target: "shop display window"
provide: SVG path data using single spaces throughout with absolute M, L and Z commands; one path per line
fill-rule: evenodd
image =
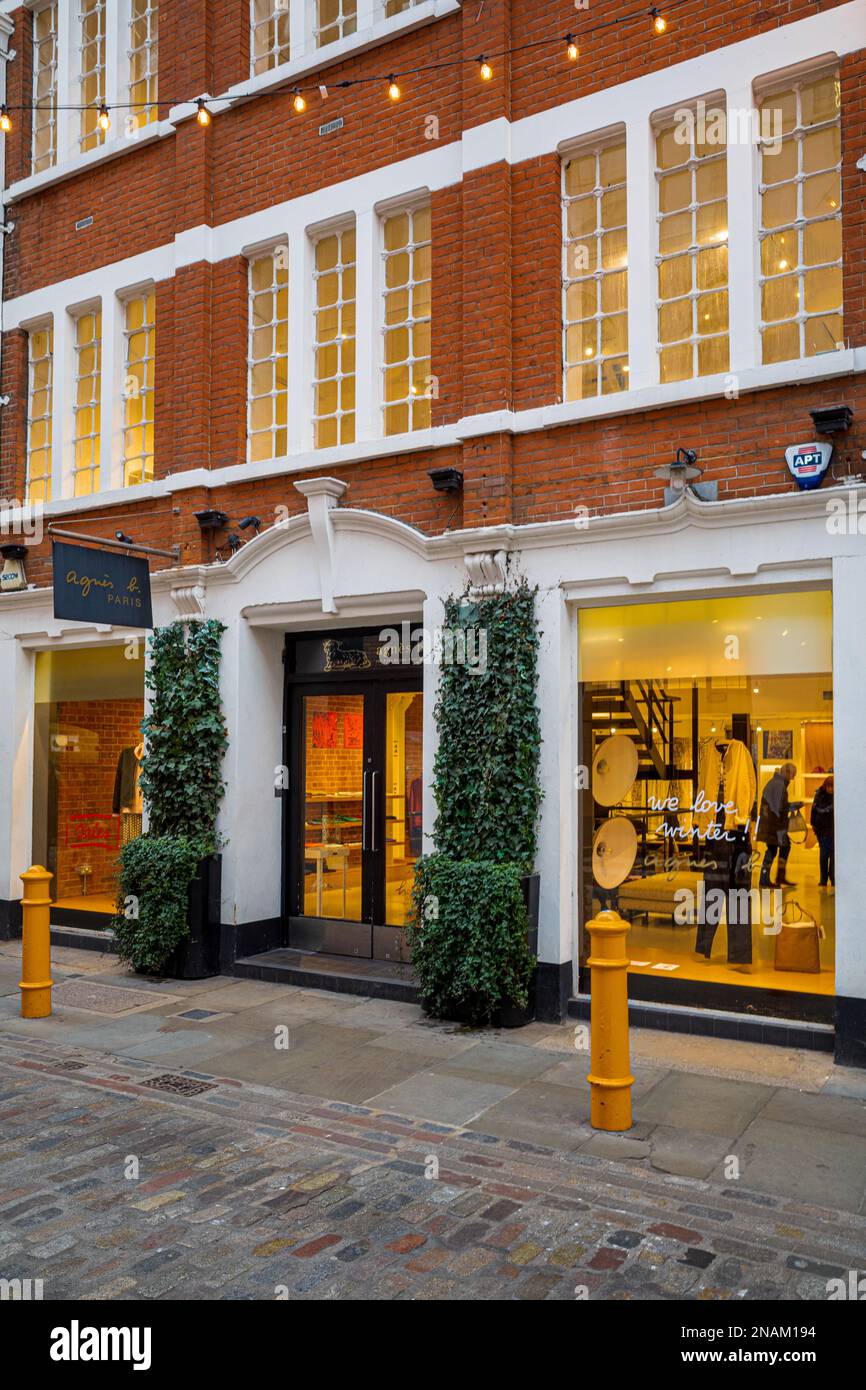
M 58 911 L 112 914 L 115 909 L 120 846 L 142 833 L 142 803 L 138 780 L 142 750 L 141 722 L 144 714 L 144 644 L 136 655 L 124 646 L 41 653 L 36 656 L 34 720 L 33 862 L 45 865 L 55 875 L 50 889 Z
M 605 907 L 615 909 L 630 922 L 630 974 L 820 995 L 833 993 L 835 953 L 834 770 L 831 593 L 811 591 L 583 610 L 580 619 L 580 818 L 582 923 Z

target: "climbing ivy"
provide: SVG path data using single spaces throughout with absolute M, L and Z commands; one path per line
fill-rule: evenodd
M 149 808 L 149 830 L 152 835 L 176 834 L 213 840 L 218 809 L 225 788 L 221 774 L 222 760 L 228 741 L 219 695 L 220 643 L 225 626 L 214 619 L 202 622 L 177 622 L 155 631 L 150 639 L 150 665 L 145 680 L 151 696 L 151 712 L 144 720 L 145 750 L 140 779 L 141 792 Z
M 519 864 L 525 874 L 532 871 L 537 845 L 537 823 L 542 792 L 539 785 L 540 717 L 536 697 L 539 635 L 535 613 L 535 591 L 523 581 L 513 590 L 472 601 L 451 596 L 445 604 L 445 631 L 452 636 L 451 651 L 474 650 L 477 663 L 451 661 L 443 666 L 435 716 L 440 738 L 434 764 L 434 789 L 438 812 L 434 833 L 437 850 L 456 859 L 482 859 Z
M 202 859 L 215 851 L 218 806 L 226 788 L 220 771 L 228 739 L 219 696 L 220 647 L 224 624 L 210 620 L 185 624 L 178 622 L 154 631 L 149 641 L 150 663 L 145 680 L 151 699 L 151 711 L 142 722 L 145 746 L 140 775 L 140 789 L 148 810 L 148 831 L 121 849 L 117 912 L 112 924 L 120 956 L 139 970 L 159 972 L 188 933 L 188 891 Z

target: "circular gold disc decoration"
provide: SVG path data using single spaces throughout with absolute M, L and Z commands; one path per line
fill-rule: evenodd
M 623 817 L 611 817 L 601 825 L 594 836 L 592 850 L 592 866 L 594 879 L 602 888 L 611 889 L 618 886 L 626 879 L 634 864 L 637 852 L 637 835 L 632 822 Z
M 626 734 L 616 734 L 604 740 L 596 751 L 592 768 L 592 792 L 594 800 L 601 806 L 609 807 L 621 802 L 633 786 L 638 770 L 638 750 L 632 739 Z

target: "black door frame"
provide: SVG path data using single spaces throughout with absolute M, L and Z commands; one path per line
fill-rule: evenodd
M 423 669 L 411 663 L 324 673 L 294 672 L 292 645 L 295 640 L 309 641 L 318 639 L 357 640 L 364 629 L 287 634 L 284 651 L 283 763 L 289 772 L 289 785 L 283 792 L 282 825 L 281 944 L 306 951 L 391 960 L 408 959 L 401 929 L 385 923 L 386 820 L 385 773 L 386 693 L 423 691 Z M 363 763 L 370 780 L 362 808 L 362 909 L 360 922 L 305 916 L 302 911 L 304 802 L 303 794 L 303 700 L 307 695 L 328 694 L 365 695 Z

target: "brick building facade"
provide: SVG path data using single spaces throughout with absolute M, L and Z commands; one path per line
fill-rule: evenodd
M 233 954 L 292 940 L 271 768 L 282 763 L 283 647 L 287 634 L 373 629 L 404 618 L 435 627 L 444 594 L 525 573 L 540 589 L 545 798 L 540 841 L 542 994 L 552 1015 L 581 993 L 582 922 L 594 903 L 586 857 L 597 830 L 574 770 L 593 762 L 592 713 L 582 611 L 787 595 L 795 618 L 799 593 L 832 592 L 832 635 L 803 631 L 810 689 L 791 694 L 798 667 L 759 642 L 732 669 L 745 697 L 726 710 L 762 773 L 764 731 L 807 728 L 829 713 L 846 760 L 835 769 L 839 805 L 857 806 L 866 771 L 856 698 L 866 671 L 848 636 L 866 571 L 866 549 L 856 523 L 866 426 L 866 173 L 866 3 L 670 4 L 659 34 L 647 6 L 576 7 L 571 0 L 287 0 L 82 0 L 82 4 L 1 1 L 6 106 L 3 282 L 0 489 L 12 538 L 33 498 L 46 523 L 177 551 L 178 560 L 152 557 L 156 622 L 203 613 L 228 622 L 224 696 L 230 725 L 223 924 L 240 933 Z M 851 811 L 836 823 L 840 878 L 833 925 L 835 978 L 816 990 L 799 981 L 800 1008 L 777 985 L 654 979 L 637 998 L 797 1019 L 817 1047 L 862 1031 L 866 994 L 865 880 Z M 4 795 L 28 737 L 28 662 L 38 649 L 121 642 L 126 634 L 55 623 L 50 611 L 51 543 L 46 532 L 28 537 L 26 593 L 1 596 L 9 674 L 19 693 L 4 755 Z M 789 445 L 831 439 L 836 450 L 821 492 L 800 492 L 785 460 Z M 3 853 L 7 900 L 28 857 L 28 792 L 15 783 L 19 823 Z M 433 671 L 424 669 L 424 831 L 432 827 Z M 684 656 L 645 673 L 658 682 L 720 682 L 712 654 L 692 672 Z M 695 705 L 689 773 L 696 788 L 698 751 L 714 731 L 709 684 Z M 680 449 L 694 452 L 701 488 L 671 498 L 668 470 Z M 772 709 L 744 709 L 761 676 L 789 683 Z M 267 873 L 255 883 L 245 856 L 248 821 L 257 821 Z M 822 434 L 810 412 L 847 405 L 850 429 Z M 463 477 L 457 492 L 434 490 L 429 473 L 446 468 Z M 828 524 L 831 494 L 856 518 L 843 532 Z M 593 682 L 638 680 L 628 662 Z M 217 531 L 199 524 L 204 511 L 225 514 Z M 241 715 L 252 698 L 261 717 L 249 728 Z M 723 112 L 722 136 L 699 120 Z M 675 771 L 673 714 L 665 770 Z M 827 710 L 816 681 L 832 676 Z

